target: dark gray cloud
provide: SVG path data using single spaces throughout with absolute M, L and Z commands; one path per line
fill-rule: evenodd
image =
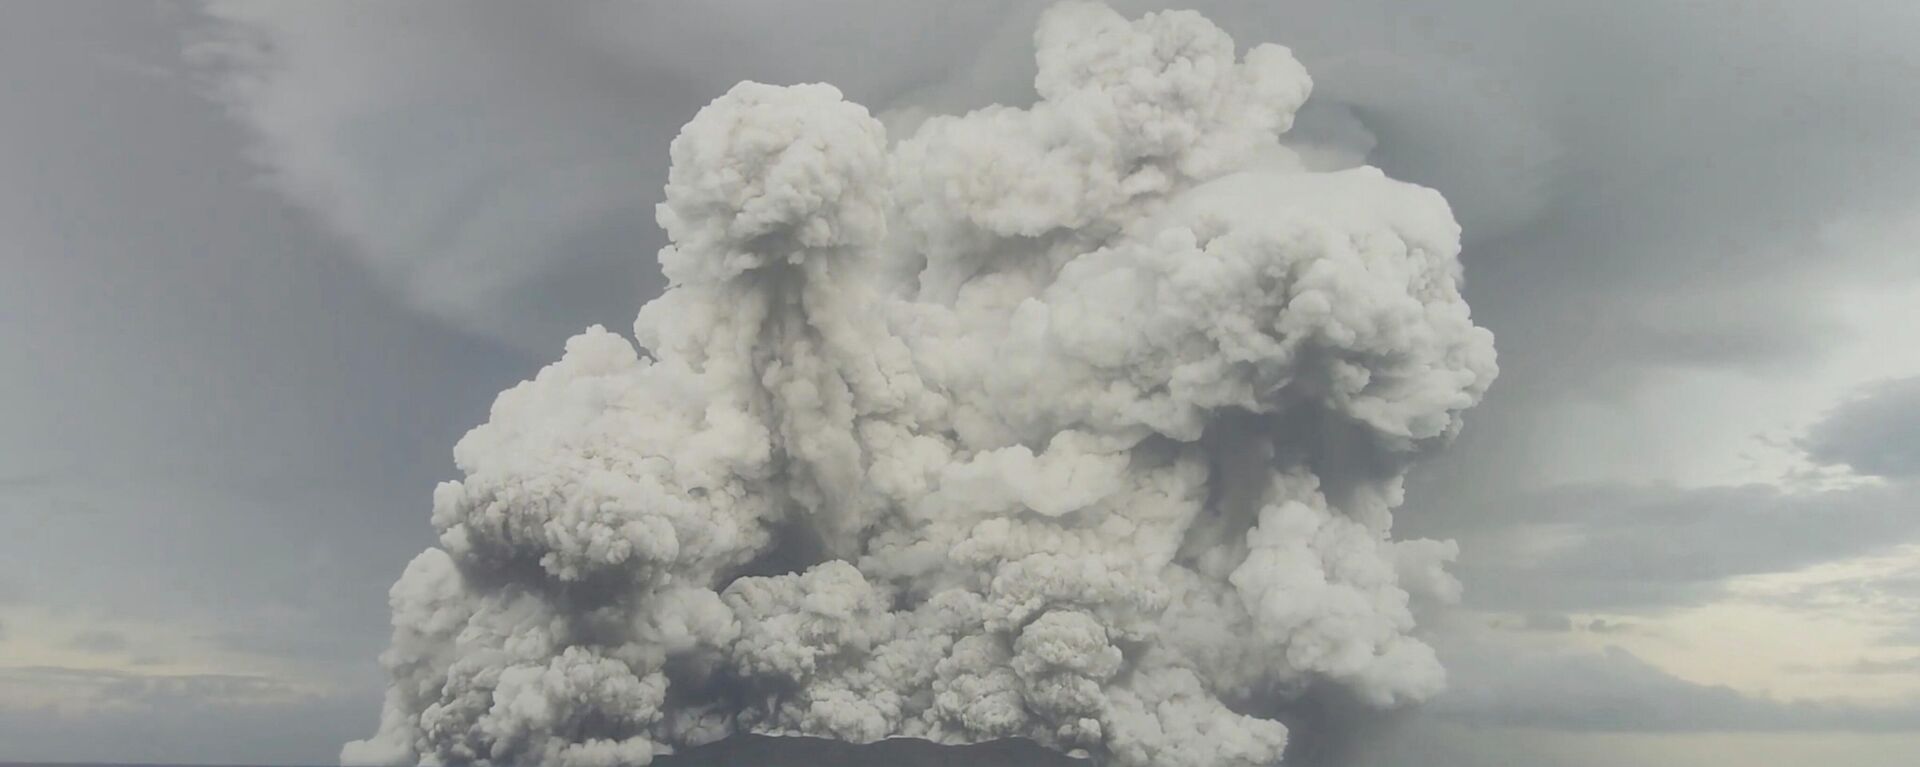
M 1813 460 L 1829 464 L 1844 464 L 1860 474 L 1894 478 L 1920 477 L 1920 377 L 1880 383 L 1840 406 L 1812 427 L 1799 443 Z
M 1645 627 L 1635 622 L 1620 620 L 1611 620 L 1600 618 L 1595 618 L 1587 621 L 1584 626 L 1585 631 L 1602 634 L 1624 634 L 1644 631 Z
M 1575 627 L 1575 622 L 1570 616 L 1550 613 L 1530 613 L 1522 617 L 1519 627 L 1524 630 L 1562 633 L 1573 631 Z
M 67 646 L 86 652 L 96 654 L 120 654 L 130 649 L 133 645 L 124 634 L 116 631 L 95 629 L 78 632 L 67 639 Z
M 1792 492 L 1765 485 L 1689 489 L 1666 486 L 1596 486 L 1559 488 L 1510 498 L 1506 503 L 1483 507 L 1480 514 L 1457 529 L 1463 548 L 1461 571 L 1468 603 L 1499 610 L 1631 610 L 1696 604 L 1719 595 L 1727 578 L 1792 570 L 1822 562 L 1879 551 L 1920 538 L 1920 486 L 1897 484 L 1811 492 Z

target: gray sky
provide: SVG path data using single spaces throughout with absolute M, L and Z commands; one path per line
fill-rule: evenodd
M 1032 2 L 762 2 L 583 4 L 200 5 L 41 1 L 0 6 L 0 378 L 0 760 L 323 762 L 374 726 L 382 681 L 372 661 L 386 643 L 386 585 L 431 537 L 426 517 L 432 483 L 452 477 L 451 444 L 485 416 L 492 397 L 558 354 L 561 339 L 592 322 L 623 330 L 658 283 L 653 218 L 670 137 L 697 108 L 739 79 L 832 82 L 871 107 L 941 110 L 1030 101 Z M 1920 8 L 1896 2 L 1463 2 L 1447 6 L 1367 2 L 1193 2 L 1242 43 L 1288 44 L 1317 81 L 1299 130 L 1447 195 L 1466 231 L 1467 292 L 1477 320 L 1498 336 L 1502 376 L 1454 446 L 1415 474 L 1400 531 L 1461 540 L 1465 605 L 1426 619 L 1452 672 L 1453 694 L 1391 723 L 1349 760 L 1363 764 L 1905 764 L 1920 747 L 1920 260 L 1920 89 Z M 258 46 L 257 57 L 210 58 L 205 42 L 238 37 Z

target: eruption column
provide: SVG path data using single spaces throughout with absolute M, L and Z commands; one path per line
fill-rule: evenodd
M 660 222 L 673 242 L 659 254 L 670 287 L 640 311 L 632 342 L 598 327 L 572 339 L 560 360 L 498 398 L 489 419 L 454 448 L 464 478 L 435 489 L 433 519 L 440 543 L 412 561 L 391 592 L 395 638 L 381 660 L 393 678 L 378 733 L 343 749 L 345 763 L 643 765 L 656 754 L 741 732 L 818 735 L 857 742 L 906 735 L 954 743 L 1015 736 L 1129 765 L 1264 765 L 1280 759 L 1287 729 L 1261 714 L 1312 685 L 1334 685 L 1382 708 L 1427 698 L 1445 682 L 1432 650 L 1414 635 L 1412 598 L 1454 599 L 1453 543 L 1389 537 L 1405 471 L 1418 452 L 1451 436 L 1496 374 L 1491 334 L 1475 326 L 1459 293 L 1459 232 L 1442 197 L 1367 168 L 1311 173 L 1280 141 L 1311 83 L 1285 48 L 1262 44 L 1239 56 L 1225 33 L 1189 11 L 1126 19 L 1099 5 L 1072 3 L 1049 10 L 1037 31 L 1039 103 L 931 119 L 892 145 L 877 121 L 830 86 L 741 84 L 699 112 L 676 139 Z

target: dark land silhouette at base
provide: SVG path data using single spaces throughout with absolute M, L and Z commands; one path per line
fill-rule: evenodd
M 819 738 L 742 735 L 655 759 L 655 767 L 1099 767 L 1095 761 L 1069 757 L 1024 739 L 1008 739 L 968 745 L 943 745 L 915 738 L 893 738 L 866 744 L 855 744 Z

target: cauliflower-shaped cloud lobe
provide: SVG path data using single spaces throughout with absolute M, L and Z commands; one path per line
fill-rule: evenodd
M 571 340 L 560 360 L 497 398 L 490 417 L 454 449 L 463 478 L 435 490 L 432 519 L 440 544 L 413 561 L 392 591 L 394 640 L 381 660 L 393 679 L 378 733 L 343 749 L 344 763 L 628 765 L 735 733 L 801 734 L 862 741 L 905 735 L 953 743 L 1015 736 L 1124 765 L 1258 766 L 1280 760 L 1288 730 L 1257 713 L 1311 685 L 1337 685 L 1382 708 L 1426 698 L 1445 683 L 1432 650 L 1415 635 L 1413 600 L 1456 598 L 1451 541 L 1394 541 L 1389 530 L 1410 460 L 1450 436 L 1496 375 L 1491 334 L 1473 324 L 1460 294 L 1459 231 L 1442 197 L 1367 168 L 1311 173 L 1280 141 L 1311 82 L 1286 49 L 1264 44 L 1239 55 L 1227 34 L 1193 12 L 1126 18 L 1095 4 L 1065 4 L 1046 13 L 1037 34 L 1039 103 L 932 119 L 892 143 L 877 120 L 829 86 L 741 84 L 699 112 L 672 144 L 672 171 L 658 218 L 673 242 L 659 254 L 671 287 L 639 312 L 632 341 L 597 327 Z

